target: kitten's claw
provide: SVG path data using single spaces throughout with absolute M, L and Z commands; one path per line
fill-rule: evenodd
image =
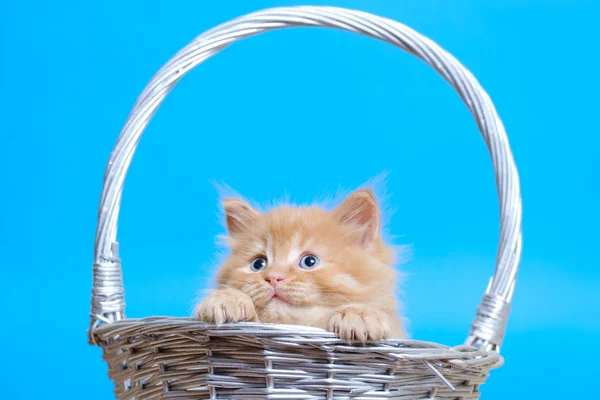
M 357 340 L 364 344 L 368 341 L 377 341 L 389 338 L 391 328 L 389 321 L 390 318 L 385 314 L 367 306 L 354 305 L 338 308 L 329 319 L 328 324 L 328 330 L 334 332 L 343 339 L 348 341 Z
M 199 304 L 195 309 L 194 314 L 196 318 L 205 322 L 220 325 L 224 323 L 229 323 L 245 321 L 259 322 L 254 305 L 250 297 L 241 292 L 234 289 L 215 290 Z

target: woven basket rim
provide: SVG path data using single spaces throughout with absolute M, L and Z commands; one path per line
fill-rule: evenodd
M 188 337 L 195 336 L 198 342 L 208 343 L 211 337 L 252 337 L 258 344 L 264 339 L 273 339 L 279 342 L 298 343 L 308 343 L 334 351 L 386 354 L 394 354 L 400 359 L 410 360 L 451 361 L 457 363 L 473 361 L 477 365 L 484 365 L 490 369 L 499 367 L 503 363 L 503 359 L 497 351 L 469 345 L 449 346 L 434 342 L 411 339 L 390 339 L 363 344 L 357 341 L 349 342 L 341 339 L 331 332 L 310 326 L 243 322 L 218 325 L 208 324 L 190 317 L 151 316 L 142 318 L 130 318 L 99 326 L 95 333 L 98 344 L 103 347 L 107 345 L 113 346 L 116 342 L 147 340 L 163 335 L 184 335 Z

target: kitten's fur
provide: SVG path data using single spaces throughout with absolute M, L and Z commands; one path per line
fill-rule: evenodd
M 260 213 L 240 199 L 224 199 L 224 205 L 231 253 L 226 259 L 218 274 L 219 289 L 212 292 L 195 310 L 196 317 L 207 322 L 219 324 L 226 322 L 257 321 L 269 323 L 298 324 L 325 328 L 348 340 L 354 339 L 362 341 L 405 337 L 398 315 L 398 304 L 395 293 L 396 279 L 393 267 L 395 253 L 381 239 L 380 211 L 372 191 L 365 189 L 353 193 L 331 212 L 317 207 L 294 208 L 286 206 L 275 208 L 266 213 Z M 320 258 L 320 265 L 311 271 L 299 267 L 301 258 L 309 253 Z M 258 256 L 267 259 L 267 266 L 256 273 L 249 267 Z

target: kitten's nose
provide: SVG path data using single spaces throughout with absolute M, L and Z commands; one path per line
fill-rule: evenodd
M 279 283 L 285 279 L 285 277 L 284 276 L 275 274 L 272 274 L 265 277 L 265 280 L 270 283 L 273 287 L 274 289 L 277 285 Z

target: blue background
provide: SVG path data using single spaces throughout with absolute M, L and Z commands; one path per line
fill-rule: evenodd
M 389 45 L 352 34 L 330 30 L 298 29 L 270 33 L 239 43 L 192 71 L 174 90 L 147 129 L 129 173 L 123 199 L 120 230 L 129 316 L 189 315 L 196 292 L 209 284 L 206 278 L 214 269 L 215 235 L 221 233 L 216 192 L 209 180 L 223 181 L 261 203 L 286 194 L 299 203 L 337 190 L 338 186 L 351 189 L 387 169 L 390 201 L 396 208 L 389 229 L 415 250 L 411 261 L 402 267 L 406 274 L 403 296 L 414 337 L 451 344 L 462 343 L 494 265 L 498 226 L 497 200 L 489 156 L 467 109 L 446 82 L 424 63 Z M 96 211 L 106 159 L 134 101 L 150 78 L 177 50 L 206 29 L 244 13 L 268 6 L 300 4 L 296 1 L 60 1 L 56 2 L 3 0 L 0 4 L 0 367 L 3 383 L 1 398 L 109 399 L 113 391 L 99 349 L 86 345 Z M 365 10 L 401 21 L 438 42 L 468 67 L 491 95 L 506 126 L 521 173 L 524 204 L 524 249 L 520 275 L 503 353 L 507 361 L 482 388 L 485 399 L 580 398 L 589 396 L 596 378 L 600 324 L 599 200 L 598 53 L 600 3 L 596 1 L 328 0 L 328 4 Z

